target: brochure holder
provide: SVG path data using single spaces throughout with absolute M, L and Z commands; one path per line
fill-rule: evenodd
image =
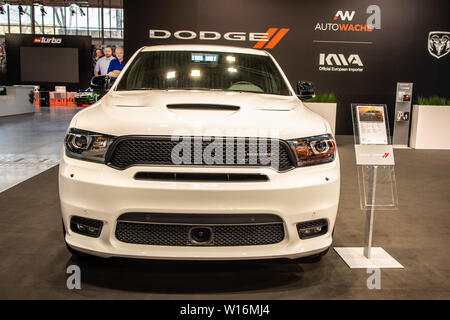
M 358 180 L 360 195 L 360 208 L 365 211 L 366 217 L 364 248 L 334 248 L 337 252 L 351 268 L 404 268 L 382 248 L 372 248 L 372 241 L 374 217 L 375 210 L 390 210 L 397 209 L 398 202 L 394 167 L 395 163 L 389 128 L 386 105 L 364 104 L 352 104 L 351 108 L 354 130 L 355 152 L 358 171 Z
M 397 85 L 396 93 L 395 114 L 394 119 L 393 142 L 393 148 L 408 148 L 410 127 L 412 111 L 411 108 L 413 83 L 404 83 L 398 82 Z

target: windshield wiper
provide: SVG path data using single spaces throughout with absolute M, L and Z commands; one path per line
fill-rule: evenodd
M 140 87 L 142 88 L 127 88 L 119 90 L 121 91 L 127 91 L 142 90 L 154 90 L 154 88 L 144 87 Z
M 200 87 L 189 87 L 187 88 L 175 88 L 175 90 L 195 90 L 212 91 L 222 91 L 223 89 L 212 88 Z

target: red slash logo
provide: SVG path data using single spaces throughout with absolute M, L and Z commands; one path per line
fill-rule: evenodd
M 382 157 L 383 158 L 387 158 L 389 155 L 389 153 L 384 153 Z
M 270 28 L 266 31 L 267 35 L 264 40 L 258 42 L 252 47 L 258 49 L 262 48 L 267 49 L 271 49 L 275 47 L 278 43 L 286 34 L 290 29 L 288 28 L 280 28 L 278 32 L 277 33 L 278 28 Z

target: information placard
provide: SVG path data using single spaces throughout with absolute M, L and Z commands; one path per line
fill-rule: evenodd
M 361 209 L 396 209 L 398 204 L 394 167 L 395 163 L 393 149 L 391 143 L 388 118 L 386 105 L 376 104 L 351 104 L 354 129 L 355 147 L 355 153 L 358 170 L 358 181 L 360 188 Z M 377 193 L 375 190 L 378 184 Z
M 395 163 L 392 145 L 368 145 L 361 144 L 355 145 L 356 165 L 395 165 Z
M 356 105 L 357 112 L 356 113 L 358 124 L 360 144 L 388 144 L 388 137 L 386 129 L 386 125 L 385 114 L 384 106 L 378 106 Z

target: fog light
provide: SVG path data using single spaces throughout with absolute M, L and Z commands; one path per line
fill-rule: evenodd
M 70 225 L 73 232 L 87 236 L 94 237 L 99 237 L 100 235 L 103 224 L 103 222 L 99 220 L 91 219 L 77 216 L 73 216 L 71 219 L 71 223 Z
M 306 239 L 319 236 L 327 233 L 328 229 L 328 223 L 326 219 L 318 219 L 320 220 L 315 220 L 299 223 L 297 224 L 297 228 L 300 239 Z

